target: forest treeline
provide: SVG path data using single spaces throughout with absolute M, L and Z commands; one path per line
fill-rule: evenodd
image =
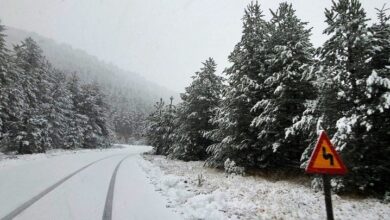
M 278 9 L 271 12 L 271 18 L 266 21 L 259 4 L 255 2 L 250 3 L 244 12 L 242 35 L 241 40 L 236 45 L 228 58 L 231 65 L 224 70 L 225 77 L 221 77 L 216 74 L 216 62 L 211 58 L 205 61 L 201 69 L 194 74 L 192 82 L 181 95 L 183 101 L 177 105 L 167 104 L 161 99 L 155 106 L 155 111 L 148 117 L 147 141 L 155 148 L 155 153 L 183 160 L 204 160 L 208 167 L 224 168 L 226 172 L 243 173 L 250 169 L 261 169 L 269 171 L 285 170 L 290 171 L 305 168 L 318 136 L 318 131 L 327 130 L 349 171 L 346 176 L 333 179 L 334 188 L 339 192 L 358 192 L 373 195 L 390 197 L 390 18 L 385 7 L 378 9 L 377 20 L 369 25 L 369 20 L 359 0 L 340 0 L 333 2 L 331 7 L 325 10 L 327 28 L 323 32 L 328 36 L 321 48 L 314 48 L 310 41 L 311 29 L 306 22 L 299 20 L 291 4 L 281 3 Z
M 110 109 L 105 96 L 97 83 L 83 84 L 75 73 L 66 75 L 62 72 L 57 70 L 46 60 L 40 47 L 32 38 L 27 38 L 10 50 L 6 46 L 4 27 L 0 23 L 0 152 L 16 152 L 20 154 L 40 153 L 50 149 L 59 148 L 65 149 L 86 148 L 105 148 L 111 145 L 113 134 L 109 120 Z
M 172 95 L 178 98 L 178 94 L 145 79 L 140 75 L 134 72 L 121 69 L 114 65 L 108 63 L 81 50 L 74 48 L 69 45 L 56 43 L 55 41 L 35 33 L 17 29 L 9 26 L 5 26 L 6 44 L 11 51 L 13 46 L 18 44 L 26 38 L 30 37 L 34 39 L 42 50 L 46 60 L 56 69 L 64 73 L 68 79 L 74 72 L 80 79 L 80 84 L 98 84 L 102 93 L 105 95 L 107 104 L 110 106 L 108 121 L 109 120 L 116 137 L 115 138 L 115 143 L 136 144 L 141 144 L 144 142 L 143 137 L 143 133 L 145 126 L 145 119 L 152 109 L 155 101 L 160 97 L 168 97 Z

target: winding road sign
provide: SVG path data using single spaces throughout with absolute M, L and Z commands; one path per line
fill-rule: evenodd
M 308 166 L 306 168 L 306 173 L 328 174 L 329 175 L 342 175 L 346 174 L 347 170 L 339 155 L 335 150 L 330 140 L 325 131 L 322 131 L 313 152 L 310 158 Z

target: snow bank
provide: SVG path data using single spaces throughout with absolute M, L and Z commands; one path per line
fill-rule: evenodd
M 185 162 L 166 159 L 160 156 L 144 155 L 145 161 L 140 161 L 140 165 L 148 175 L 150 180 L 161 193 L 167 197 L 171 207 L 182 214 L 185 219 L 203 219 L 207 220 L 232 219 L 326 219 L 323 192 L 314 192 L 307 186 L 297 183 L 285 181 L 271 181 L 258 177 L 227 176 L 221 172 L 203 167 L 203 162 Z M 342 198 L 333 194 L 334 211 L 336 219 L 390 219 L 390 206 L 381 203 L 374 199 L 360 199 Z

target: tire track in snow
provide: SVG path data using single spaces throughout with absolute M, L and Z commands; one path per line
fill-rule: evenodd
M 128 155 L 122 159 L 116 166 L 111 178 L 108 191 L 107 193 L 104 211 L 102 219 L 105 220 L 111 220 L 112 218 L 112 214 L 113 202 L 114 192 L 116 177 L 117 173 L 122 162 L 130 156 L 131 155 Z
M 44 190 L 43 191 L 24 203 L 15 209 L 5 216 L 0 219 L 2 220 L 11 220 L 28 208 L 43 197 L 52 191 L 66 181 L 80 172 L 96 163 L 109 158 L 120 155 L 121 154 L 118 154 L 114 155 L 108 156 L 92 162 L 75 171 L 57 182 Z

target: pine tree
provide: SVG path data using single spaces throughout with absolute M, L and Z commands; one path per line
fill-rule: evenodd
M 387 126 L 385 108 L 386 86 L 386 79 L 379 76 L 376 69 L 381 62 L 382 50 L 375 45 L 380 41 L 377 34 L 370 33 L 367 24 L 366 14 L 359 1 L 355 0 L 341 0 L 333 3 L 332 8 L 325 12 L 328 27 L 324 32 L 331 36 L 320 50 L 325 79 L 324 86 L 327 92 L 321 95 L 319 109 L 322 114 L 323 121 L 322 125 L 333 137 L 333 141 L 350 171 L 347 176 L 338 180 L 338 190 L 359 190 L 364 193 L 373 190 L 383 192 L 389 175 L 384 157 L 389 154 L 385 136 L 389 134 L 380 131 Z M 332 88 L 329 84 L 333 83 Z M 327 106 L 328 102 L 332 104 Z
M 299 163 L 301 155 L 305 147 L 302 145 L 304 136 L 302 132 L 296 131 L 292 133 L 290 129 L 296 121 L 300 120 L 305 109 L 305 105 L 311 100 L 315 98 L 315 91 L 314 87 L 310 81 L 311 76 L 307 74 L 307 67 L 313 63 L 312 58 L 314 50 L 310 41 L 310 30 L 304 27 L 308 24 L 297 18 L 291 4 L 281 3 L 277 11 L 272 13 L 273 17 L 270 22 L 269 28 L 271 36 L 267 42 L 268 54 L 265 62 L 267 78 L 265 79 L 264 84 L 267 90 L 267 96 L 261 100 L 255 105 L 254 109 L 261 109 L 261 113 L 253 120 L 252 126 L 255 126 L 259 131 L 259 140 L 262 145 L 261 157 L 258 162 L 262 167 L 271 166 L 290 166 L 299 167 Z
M 216 63 L 211 57 L 203 63 L 203 67 L 196 73 L 190 86 L 186 87 L 185 92 L 181 94 L 182 103 L 181 104 L 178 113 L 179 117 L 177 123 L 179 126 L 176 132 L 178 138 L 172 153 L 173 157 L 185 160 L 204 160 L 208 156 L 206 151 L 207 147 L 214 143 L 210 138 L 205 136 L 209 132 L 215 128 L 215 126 L 209 122 L 215 115 L 215 109 L 220 101 L 222 88 L 222 78 L 215 74 L 216 68 Z
M 223 96 L 220 106 L 213 121 L 219 128 L 209 135 L 218 143 L 209 146 L 208 151 L 211 155 L 206 164 L 213 167 L 223 167 L 226 160 L 232 161 L 239 166 L 251 167 L 256 166 L 259 153 L 261 147 L 257 141 L 257 133 L 255 128 L 250 126 L 253 119 L 258 113 L 259 109 L 251 109 L 257 102 L 262 99 L 265 94 L 262 84 L 265 78 L 264 73 L 265 47 L 265 43 L 268 37 L 267 33 L 268 29 L 267 24 L 263 19 L 263 15 L 260 6 L 257 2 L 252 2 L 245 11 L 243 19 L 243 34 L 240 42 L 235 46 L 234 51 L 229 55 L 229 60 L 233 65 L 224 71 L 228 77 L 228 87 L 224 89 Z
M 20 69 L 21 73 L 19 82 L 23 89 L 24 98 L 27 108 L 23 113 L 21 120 L 18 121 L 16 138 L 14 137 L 18 145 L 17 149 L 20 154 L 28 153 L 45 152 L 46 148 L 50 146 L 48 131 L 48 123 L 44 114 L 47 109 L 46 100 L 47 102 L 48 93 L 47 89 L 51 87 L 47 82 L 48 66 L 42 54 L 42 51 L 37 44 L 32 38 L 28 38 L 14 48 L 16 55 L 16 63 Z
M 153 147 L 156 154 L 159 155 L 163 154 L 163 138 L 164 132 L 161 127 L 162 127 L 163 121 L 163 113 L 165 105 L 162 98 L 161 98 L 159 102 L 156 103 L 154 107 L 155 109 L 149 116 L 147 119 L 148 121 L 147 129 L 146 133 L 147 143 Z
M 390 163 L 387 161 L 390 156 L 390 139 L 388 138 L 390 134 L 390 68 L 390 16 L 385 13 L 387 9 L 383 8 L 378 11 L 378 17 L 379 23 L 373 25 L 369 28 L 372 35 L 370 46 L 370 72 L 361 75 L 357 80 L 358 90 L 362 95 L 354 110 L 354 115 L 340 119 L 338 122 L 339 127 L 335 138 L 346 145 L 343 151 L 345 158 L 353 162 L 350 165 L 354 168 L 350 175 L 344 182 L 345 185 L 352 185 L 364 192 L 371 192 L 373 191 L 382 195 L 390 192 Z M 343 124 L 346 120 L 348 123 L 350 118 L 356 119 L 356 124 Z
M 10 52 L 6 47 L 5 37 L 4 33 L 5 28 L 0 23 L 0 151 L 15 151 L 17 147 L 12 140 L 12 134 L 16 132 L 17 128 L 16 124 L 20 121 L 22 111 L 25 107 L 24 102 L 22 98 L 23 89 L 18 83 L 20 79 L 20 73 Z
M 346 186 L 350 189 L 354 186 L 362 186 L 362 180 L 358 177 L 364 177 L 365 169 L 359 158 L 365 157 L 366 151 L 370 149 L 363 145 L 363 139 L 366 128 L 363 124 L 364 120 L 359 113 L 359 109 L 364 95 L 365 80 L 370 74 L 369 63 L 370 35 L 368 35 L 367 22 L 366 14 L 357 0 L 340 0 L 339 2 L 335 2 L 330 10 L 326 10 L 325 14 L 327 19 L 328 27 L 324 32 L 332 37 L 326 42 L 321 52 L 322 58 L 325 66 L 332 66 L 332 72 L 327 73 L 328 77 L 333 79 L 336 86 L 332 96 L 328 97 L 324 97 L 324 101 L 336 96 L 337 114 L 329 117 L 337 120 L 335 124 L 333 120 L 327 120 L 332 124 L 324 124 L 326 128 L 330 127 L 336 130 L 333 137 L 334 144 L 341 153 L 345 163 L 349 165 L 350 171 L 340 187 Z M 328 118 L 329 114 L 323 117 Z
M 84 131 L 84 141 L 83 148 L 108 148 L 111 144 L 112 132 L 108 122 L 108 113 L 109 107 L 105 100 L 105 97 L 100 88 L 97 84 L 89 84 L 81 86 L 81 92 L 80 101 L 77 106 L 80 114 L 85 115 L 88 119 L 86 127 Z
M 162 98 L 155 105 L 155 110 L 151 113 L 147 119 L 146 135 L 147 143 L 152 146 L 153 146 L 155 154 L 160 155 L 168 155 L 173 151 L 172 147 L 174 143 L 177 139 L 175 137 L 176 127 L 175 118 L 177 118 L 176 112 L 176 108 L 173 104 L 173 97 L 171 97 L 169 106 L 165 104 Z
M 2 81 L 4 83 L 0 89 L 1 90 L 0 99 L 0 114 L 1 128 L 0 147 L 1 151 L 17 151 L 20 145 L 19 136 L 20 127 L 23 125 L 22 121 L 24 113 L 28 107 L 23 89 L 23 87 L 20 82 L 24 77 L 21 70 L 17 66 L 12 56 L 8 56 L 8 54 L 5 54 L 6 65 Z
M 59 71 L 53 69 L 52 76 L 53 82 L 53 86 L 50 92 L 51 96 L 51 100 L 50 107 L 48 114 L 48 118 L 50 138 L 53 144 L 53 148 L 61 148 L 66 149 L 73 148 L 72 143 L 69 138 L 71 134 L 71 123 L 73 123 L 73 116 L 74 112 L 72 111 L 74 107 L 72 101 L 70 92 L 67 87 L 65 74 Z
M 0 85 L 1 85 L 0 89 L 4 89 L 7 84 L 8 72 L 8 68 L 7 63 L 9 60 L 8 51 L 6 48 L 5 35 L 3 32 L 5 31 L 5 27 L 0 23 Z
M 70 93 L 71 107 L 70 116 L 70 121 L 68 131 L 67 142 L 70 149 L 82 148 L 84 141 L 84 136 L 83 136 L 87 123 L 88 118 L 80 112 L 78 107 L 81 101 L 81 91 L 79 79 L 77 75 L 73 73 L 67 82 L 67 89 Z
M 8 52 L 5 46 L 5 36 L 3 33 L 5 29 L 3 25 L 2 26 L 0 22 L 0 149 L 2 148 L 1 143 L 2 140 L 5 136 L 6 131 L 4 125 L 5 121 L 7 117 L 5 110 L 7 107 L 7 100 L 6 102 L 7 96 L 7 89 L 9 82 L 8 76 L 9 68 L 7 64 L 9 61 Z
M 326 9 L 325 15 L 327 19 L 328 27 L 324 32 L 332 37 L 324 43 L 324 47 L 321 49 L 320 56 L 327 71 L 324 75 L 332 80 L 332 82 L 337 84 L 336 93 L 339 100 L 338 104 L 343 104 L 338 108 L 345 110 L 355 106 L 360 99 L 362 95 L 358 89 L 359 84 L 358 80 L 364 77 L 369 71 L 367 64 L 369 57 L 368 51 L 370 42 L 367 30 L 366 15 L 358 0 L 340 0 L 338 3 L 334 2 L 331 10 Z M 331 121 L 329 126 L 325 124 L 323 125 L 330 128 L 335 125 Z M 344 116 L 343 111 L 339 111 L 339 116 Z M 333 97 L 328 98 L 332 99 Z
M 161 129 L 163 133 L 162 140 L 162 153 L 163 155 L 167 155 L 171 153 L 173 149 L 173 145 L 175 141 L 177 123 L 175 123 L 175 118 L 177 118 L 177 114 L 176 107 L 173 103 L 173 96 L 171 96 L 170 99 L 170 104 L 165 106 L 162 117 L 162 121 L 160 129 Z

